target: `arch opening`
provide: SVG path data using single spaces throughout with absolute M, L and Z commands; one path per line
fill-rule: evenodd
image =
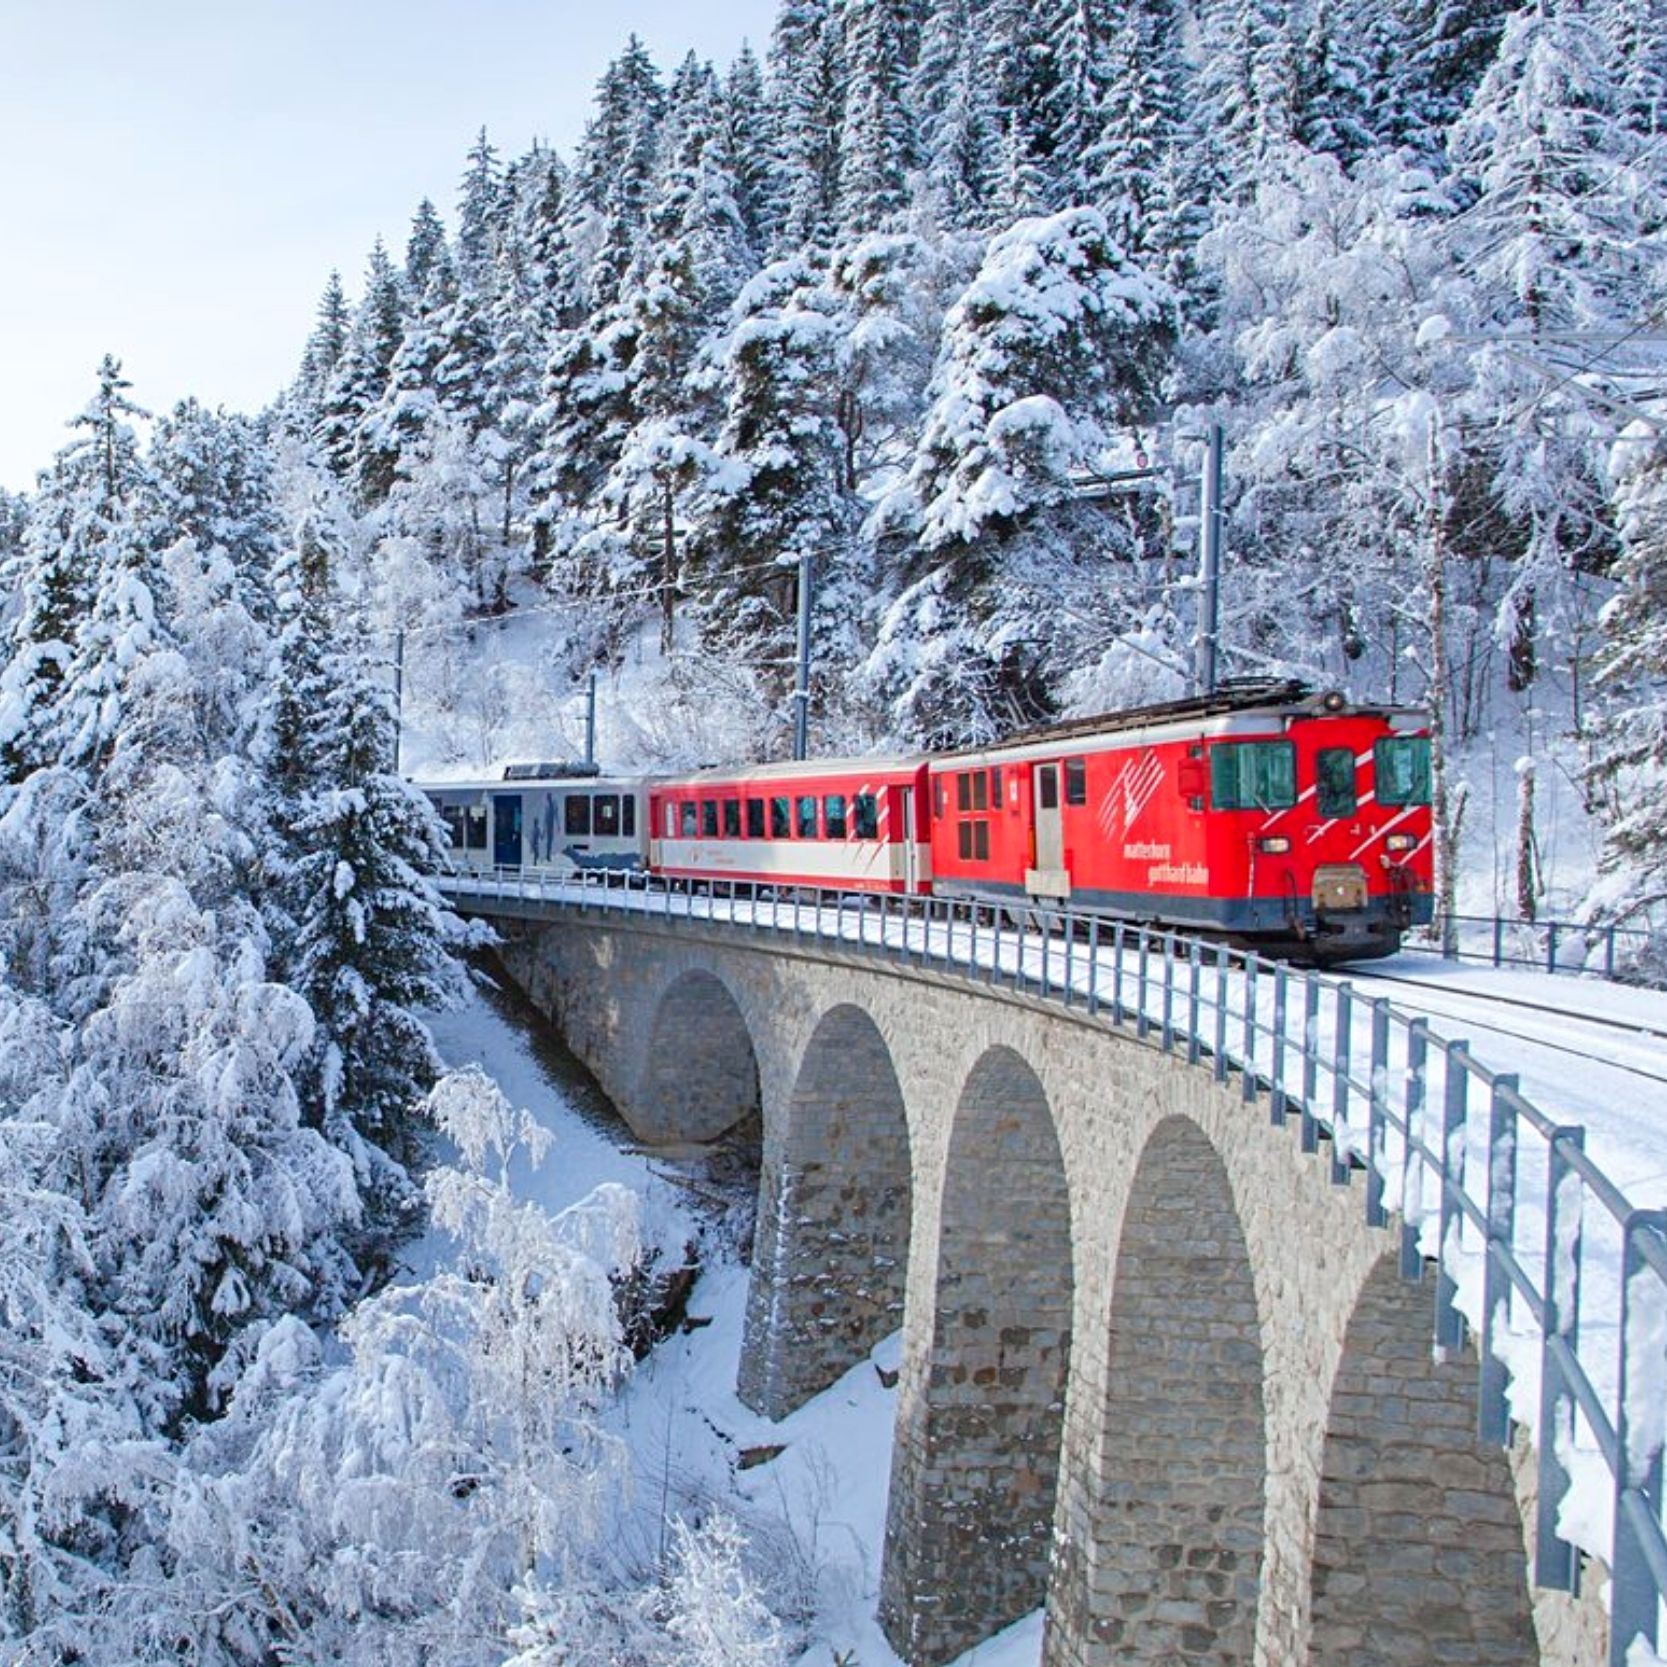
M 858 1006 L 840 1005 L 823 1016 L 805 1052 L 779 1131 L 770 1131 L 762 1173 L 739 1391 L 744 1403 L 777 1419 L 832 1383 L 901 1323 L 911 1218 L 911 1169 L 906 1111 L 890 1051 L 874 1020 Z
M 652 1022 L 630 1123 L 642 1139 L 654 1144 L 714 1142 L 724 1135 L 757 1136 L 760 1118 L 760 1076 L 755 1049 L 742 1012 L 727 987 L 714 974 L 699 969 L 683 972 L 660 997 Z
M 922 1380 L 905 1384 L 892 1470 L 880 1620 L 895 1649 L 912 1664 L 945 1662 L 1041 1604 L 1046 1591 L 1062 1439 L 1074 1280 L 1068 1193 L 1062 1154 L 1046 1094 L 1031 1068 L 1012 1051 L 996 1047 L 979 1060 L 962 1091 L 951 1134 L 940 1219 L 933 1334 Z
M 1322 1465 L 1312 1570 L 1311 1667 L 1420 1667 L 1435 1660 L 1456 1667 L 1495 1667 L 1538 1660 L 1522 1529 L 1507 1456 L 1475 1438 L 1474 1362 L 1456 1357 L 1438 1361 L 1431 1346 L 1428 1290 L 1401 1282 L 1393 1258 L 1384 1258 L 1369 1276 L 1352 1314 L 1331 1399 Z

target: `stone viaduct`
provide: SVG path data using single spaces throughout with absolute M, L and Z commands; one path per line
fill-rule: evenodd
M 1522 1435 L 1508 1452 L 1476 1442 L 1473 1356 L 1434 1358 L 1430 1288 L 1398 1277 L 1395 1232 L 1366 1227 L 1359 1199 L 1233 1078 L 1225 1083 L 1131 1032 L 997 989 L 829 945 L 706 922 L 494 902 L 505 962 L 646 1141 L 710 1139 L 747 1122 L 760 1127 L 764 1152 L 740 1394 L 757 1411 L 778 1418 L 830 1383 L 901 1323 L 903 1347 L 880 1605 L 883 1628 L 905 1662 L 934 1667 L 1045 1603 L 1044 1667 L 1182 1663 L 1312 1667 L 1583 1667 L 1606 1659 L 1601 1569 L 1590 1570 L 1580 1598 L 1530 1588 L 1526 1547 L 1534 1475 Z

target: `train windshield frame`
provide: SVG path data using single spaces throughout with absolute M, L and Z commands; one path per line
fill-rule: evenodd
M 1431 803 L 1431 744 L 1428 737 L 1386 737 L 1375 742 L 1373 753 L 1375 795 L 1381 805 L 1395 807 L 1426 806 Z
M 1289 740 L 1220 743 L 1211 748 L 1211 797 L 1213 809 L 1270 811 L 1292 808 L 1297 802 L 1296 748 Z

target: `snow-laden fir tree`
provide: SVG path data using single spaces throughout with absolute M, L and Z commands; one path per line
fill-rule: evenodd
M 0 757 L 12 782 L 56 759 L 65 740 L 99 724 L 96 660 L 128 606 L 148 608 L 118 577 L 148 561 L 147 497 L 153 485 L 131 421 L 148 416 L 127 397 L 131 387 L 115 358 L 106 355 L 100 366 L 98 391 L 71 424 L 81 435 L 60 453 L 32 503 L 24 538 L 20 598 L 10 630 L 9 653 L 0 681 Z M 99 649 L 81 642 L 96 608 L 104 610 Z M 76 710 L 68 710 L 65 683 L 77 678 Z

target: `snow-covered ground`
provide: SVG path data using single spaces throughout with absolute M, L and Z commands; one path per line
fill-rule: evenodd
M 637 1369 L 609 1417 L 630 1448 L 634 1490 L 614 1549 L 623 1569 L 651 1568 L 664 1550 L 667 1515 L 703 1516 L 720 1509 L 746 1526 L 774 1601 L 795 1614 L 807 1638 L 799 1661 L 821 1667 L 841 1657 L 868 1667 L 902 1667 L 873 1618 L 877 1604 L 896 1392 L 883 1386 L 878 1366 L 894 1371 L 899 1340 L 895 1335 L 832 1387 L 777 1424 L 747 1410 L 735 1396 L 748 1272 L 720 1247 L 708 1260 L 690 1301 L 691 1327 L 662 1342 Z M 448 1064 L 478 1064 L 495 1077 L 513 1103 L 531 1110 L 556 1136 L 553 1150 L 537 1171 L 522 1164 L 514 1176 L 519 1191 L 553 1211 L 573 1203 L 606 1181 L 667 1195 L 665 1160 L 636 1150 L 582 1071 L 496 997 L 479 992 L 466 1006 L 430 1019 Z M 1042 1623 L 1039 1612 L 960 1658 L 965 1667 L 1036 1667 Z M 778 1445 L 780 1455 L 742 1469 L 743 1454 Z

